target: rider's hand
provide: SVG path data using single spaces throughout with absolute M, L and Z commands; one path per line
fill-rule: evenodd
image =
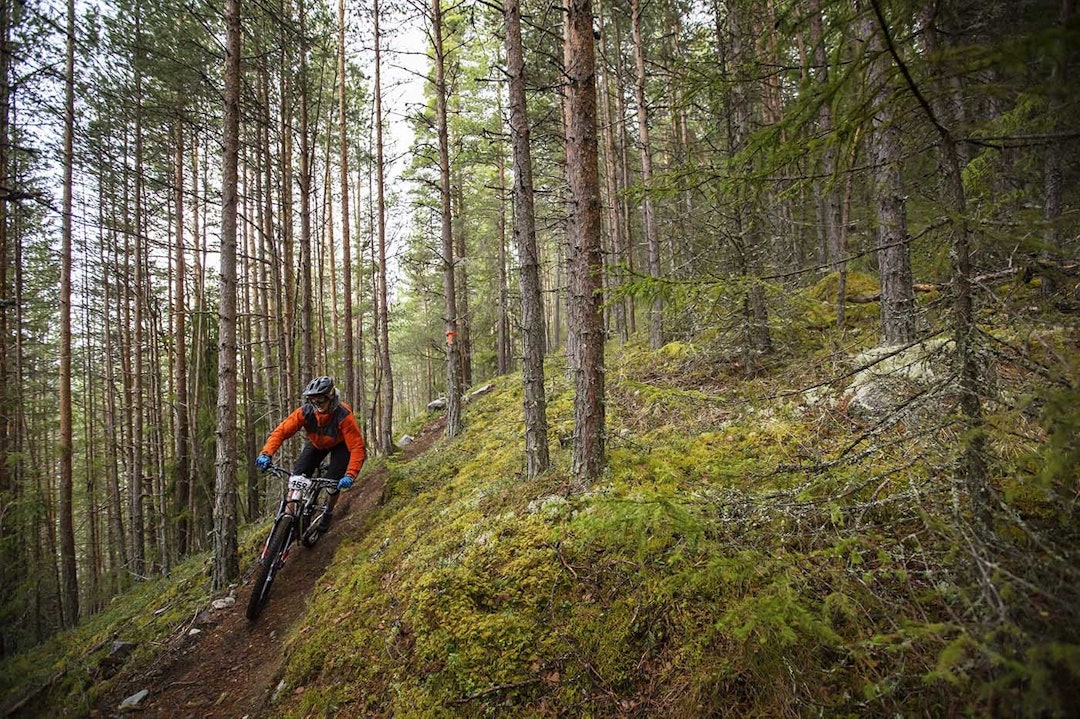
M 338 485 L 338 490 L 346 490 L 350 489 L 353 485 L 353 478 L 350 476 L 344 476 L 339 480 Z
M 255 466 L 260 470 L 266 471 L 271 465 L 272 459 L 271 455 L 265 453 L 261 453 L 255 462 Z

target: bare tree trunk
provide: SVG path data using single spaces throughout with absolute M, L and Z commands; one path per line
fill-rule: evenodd
M 257 457 L 255 406 L 256 408 L 254 350 L 257 345 L 255 337 L 255 309 L 258 299 L 253 296 L 257 288 L 255 280 L 258 274 L 255 267 L 257 222 L 258 191 L 252 187 L 250 174 L 254 174 L 254 182 L 257 188 L 262 182 L 256 163 L 251 162 L 247 153 L 258 154 L 256 138 L 247 137 L 243 177 L 244 217 L 252 220 L 243 223 L 243 243 L 244 251 L 241 256 L 241 275 L 244 279 L 242 293 L 244 299 L 242 319 L 243 336 L 239 345 L 247 349 L 242 354 L 242 383 L 244 394 L 244 428 L 242 434 L 244 441 L 244 453 L 240 456 L 248 461 L 241 461 L 246 479 L 245 517 L 249 522 L 259 516 L 259 474 L 250 459 Z
M 236 258 L 240 75 L 240 0 L 225 0 L 226 34 L 225 98 L 223 146 L 221 261 L 221 293 L 219 316 L 216 482 L 215 489 L 213 587 L 220 591 L 239 576 L 237 517 L 236 421 L 235 410 L 237 396 L 236 373 L 236 314 L 237 292 Z
M 206 209 L 206 202 L 200 206 L 197 202 L 191 214 L 193 222 L 195 293 L 195 325 L 193 334 L 194 346 L 191 354 L 194 359 L 194 367 L 189 369 L 191 406 L 196 410 L 210 401 L 204 367 L 210 350 L 207 311 L 207 255 L 206 218 L 202 216 Z M 204 442 L 193 432 L 189 446 L 191 487 L 188 509 L 192 529 L 190 542 L 192 551 L 199 551 L 206 548 L 203 539 L 213 528 L 212 509 L 207 510 L 204 500 L 208 489 L 215 480 L 214 475 L 209 475 L 204 467 L 209 464 L 205 451 L 199 452 Z M 210 186 L 206 175 L 208 163 L 200 163 L 200 148 L 197 137 L 191 147 L 193 198 L 201 197 L 200 189 Z M 194 429 L 200 425 L 197 419 L 193 424 Z
M 360 301 L 356 319 L 356 333 L 355 342 L 357 358 L 357 405 L 358 409 L 357 418 L 365 437 L 369 436 L 369 429 L 370 425 L 367 420 L 368 395 L 367 390 L 368 374 L 366 362 L 366 350 L 364 342 L 364 320 L 363 303 Z M 364 244 L 358 239 L 363 237 L 362 230 L 363 205 L 361 200 L 359 188 L 363 186 L 363 168 L 358 166 L 357 171 L 356 229 L 357 233 L 357 266 L 358 272 L 357 287 L 361 289 L 358 295 L 358 299 L 362 299 L 362 289 L 364 285 L 363 262 L 364 252 Z M 374 223 L 369 220 L 369 236 Z M 369 182 L 368 190 L 370 199 L 372 189 Z M 374 244 L 369 242 L 369 248 Z
M 129 349 L 132 370 L 131 391 L 127 399 L 132 423 L 130 438 L 132 460 L 128 468 L 132 507 L 132 555 L 134 570 L 139 576 L 145 576 L 147 572 L 145 549 L 145 526 L 143 453 L 144 429 L 143 348 L 144 344 L 143 327 L 143 291 L 144 283 L 142 258 L 145 252 L 142 205 L 143 185 L 143 132 L 142 85 L 140 48 L 137 52 L 135 82 L 136 101 L 134 131 L 134 194 L 133 201 L 134 223 L 134 250 L 129 262 L 134 263 L 134 291 L 129 290 L 129 301 L 133 307 L 133 318 L 129 326 L 132 337 Z M 136 17 L 136 42 L 141 43 L 141 16 Z
M 379 346 L 380 388 L 380 417 L 378 444 L 385 456 L 393 452 L 393 378 L 390 357 L 388 323 L 389 317 L 387 284 L 388 278 L 386 236 L 386 219 L 383 128 L 381 74 L 381 42 L 379 1 L 375 0 L 374 10 L 375 28 L 375 100 L 376 162 L 378 229 L 378 262 L 379 266 L 378 285 L 379 310 L 376 317 Z
M 106 461 L 108 533 L 110 564 L 113 581 L 110 588 L 113 593 L 119 592 L 125 584 L 122 573 L 128 562 L 123 521 L 123 503 L 120 485 L 119 448 L 120 440 L 116 428 L 121 426 L 116 406 L 116 383 L 114 363 L 107 360 L 104 364 L 105 380 L 104 400 L 105 404 L 104 433 L 107 457 Z M 104 291 L 103 331 L 105 340 L 104 351 L 106 357 L 114 357 L 116 350 L 113 344 L 113 332 L 110 319 L 113 311 L 111 292 L 112 282 L 105 250 L 106 244 L 104 214 L 106 206 L 105 197 L 99 195 L 101 206 L 99 217 L 99 257 L 103 272 L 102 283 Z M 100 167 L 105 167 L 105 162 L 99 162 Z
M 619 199 L 617 206 L 623 249 L 622 260 L 630 274 L 636 273 L 639 265 L 630 208 L 626 193 L 631 183 L 629 148 L 631 143 L 626 122 L 621 120 L 627 116 L 624 94 L 620 89 L 626 82 L 626 71 L 623 65 L 623 53 L 617 49 L 622 47 L 622 37 L 619 24 L 613 23 L 615 38 L 613 55 L 616 90 L 611 93 L 613 102 L 612 115 L 612 136 L 616 175 L 616 189 Z M 632 336 L 637 330 L 637 303 L 633 296 L 626 298 L 627 334 Z
M 305 382 L 316 374 L 315 365 L 312 272 L 312 236 L 311 199 L 313 179 L 312 161 L 313 155 L 311 144 L 309 121 L 309 100 L 306 22 L 306 9 L 303 0 L 299 4 L 300 61 L 299 72 L 299 140 L 300 242 L 300 286 L 302 351 L 301 368 L 301 383 Z
M 455 289 L 457 293 L 457 334 L 461 376 L 458 385 L 463 391 L 472 385 L 472 355 L 473 351 L 471 335 L 472 319 L 469 307 L 469 289 L 466 226 L 466 210 L 464 202 L 464 183 L 461 170 L 457 168 L 458 182 L 450 182 L 452 203 L 456 200 L 456 209 L 451 214 L 451 228 L 455 248 L 453 264 L 456 272 Z M 461 110 L 457 107 L 455 115 Z
M 874 192 L 877 203 L 876 211 L 879 266 L 881 279 L 881 307 L 882 341 L 885 346 L 908 344 L 915 336 L 915 304 L 906 219 L 906 194 L 901 173 L 902 154 L 900 128 L 896 123 L 889 77 L 890 58 L 886 53 L 881 33 L 875 32 L 872 17 L 861 22 L 868 53 L 867 80 L 874 99 L 870 144 L 874 170 Z
M 504 13 L 506 28 L 507 71 L 509 82 L 509 120 L 513 151 L 514 189 L 514 235 L 519 257 L 519 283 L 521 298 L 521 318 L 524 353 L 522 367 L 524 391 L 525 435 L 527 475 L 530 479 L 545 471 L 550 464 L 547 434 L 546 402 L 544 380 L 544 318 L 539 271 L 539 256 L 536 237 L 529 121 L 527 112 L 519 0 L 504 0 Z
M 635 90 L 637 113 L 638 143 L 641 161 L 641 178 L 643 189 L 642 220 L 647 250 L 649 274 L 655 281 L 661 278 L 660 245 L 651 193 L 653 176 L 652 163 L 652 151 L 649 133 L 649 118 L 645 92 L 646 74 L 644 41 L 641 28 L 642 0 L 631 0 L 631 18 L 636 75 Z M 663 322 L 663 299 L 657 294 L 652 301 L 649 311 L 649 336 L 650 348 L 655 350 L 662 346 L 664 341 Z
M 618 77 L 612 78 L 612 72 L 607 66 L 606 40 L 609 26 L 604 20 L 602 9 L 598 4 L 597 11 L 600 27 L 598 68 L 600 72 L 599 100 L 598 104 L 600 116 L 604 161 L 603 181 L 607 197 L 606 205 L 611 238 L 611 264 L 618 265 L 627 263 L 627 241 L 623 219 L 619 163 L 616 138 L 617 134 L 622 131 L 623 123 L 614 121 L 615 114 L 612 108 L 612 95 L 621 91 Z M 629 341 L 628 300 L 620 297 L 614 300 L 613 315 L 615 331 L 623 343 Z M 617 271 L 610 279 L 614 292 L 618 293 L 621 283 L 620 276 Z
M 353 406 L 357 407 L 356 400 L 360 395 L 356 383 L 356 372 L 354 364 L 354 354 L 352 264 L 350 228 L 349 183 L 349 151 L 347 135 L 348 124 L 346 111 L 347 93 L 345 51 L 345 31 L 346 25 L 344 0 L 338 0 L 338 63 L 339 91 L 338 118 L 339 164 L 341 192 L 341 212 L 344 301 L 344 383 L 346 400 Z
M 507 271 L 507 243 L 506 200 L 508 196 L 506 179 L 505 152 L 501 142 L 496 148 L 496 157 L 499 188 L 499 213 L 497 225 L 498 246 L 497 250 L 498 276 L 498 303 L 496 344 L 497 374 L 501 376 L 509 372 L 512 365 L 511 346 L 511 336 L 509 314 L 509 295 Z M 503 117 L 502 94 L 501 90 L 497 94 L 499 106 L 499 117 Z
M 279 130 L 281 147 L 280 151 L 281 211 L 280 225 L 282 229 L 281 242 L 283 256 L 280 269 L 281 305 L 285 310 L 280 313 L 278 340 L 279 355 L 285 363 L 284 374 L 286 381 L 281 389 L 282 406 L 297 395 L 300 371 L 296 358 L 294 285 L 295 279 L 293 197 L 293 136 L 292 125 L 293 103 L 291 79 L 293 73 L 292 60 L 288 53 L 293 41 L 287 34 L 284 23 L 279 41 L 281 48 L 279 72 L 280 113 Z M 286 7 L 287 0 L 281 0 L 278 7 L 281 18 L 287 16 Z
M 816 195 L 821 197 L 821 218 L 823 225 L 824 246 L 822 254 L 830 271 L 838 274 L 837 315 L 836 324 L 839 329 L 845 325 L 846 261 L 845 235 L 842 225 L 842 210 L 837 185 L 836 149 L 830 144 L 826 144 L 822 159 L 822 173 L 825 185 L 824 190 L 820 188 L 821 181 L 815 182 Z M 812 0 L 809 8 L 810 18 L 810 38 L 812 46 L 816 80 L 820 92 L 828 93 L 829 71 L 826 43 L 824 36 L 821 0 Z M 820 136 L 826 137 L 832 133 L 832 120 L 831 105 L 828 100 L 823 100 L 819 109 L 818 128 Z
M 605 463 L 604 336 L 602 305 L 603 262 L 600 233 L 600 196 L 597 149 L 595 70 L 591 0 L 568 0 L 566 7 L 564 47 L 567 88 L 567 115 L 566 150 L 571 208 L 569 228 L 570 272 L 568 299 L 569 326 L 576 339 L 570 343 L 574 353 L 571 362 L 575 388 L 575 432 L 572 456 L 572 473 L 579 488 L 585 488 L 599 477 Z
M 186 301 L 185 288 L 186 276 L 184 234 L 185 205 L 184 200 L 185 163 L 186 147 L 183 128 L 182 113 L 178 112 L 175 133 L 174 201 L 176 209 L 174 278 L 175 284 L 173 313 L 175 342 L 174 373 L 175 399 L 174 410 L 176 427 L 174 435 L 174 474 L 178 553 L 184 557 L 190 549 L 190 519 L 186 511 L 190 498 L 191 487 L 188 449 L 190 428 L 188 402 Z
M 1044 164 L 1044 193 L 1043 216 L 1045 222 L 1043 255 L 1053 260 L 1060 260 L 1063 251 L 1062 242 L 1062 232 L 1059 224 L 1063 214 L 1064 173 L 1062 166 L 1062 157 L 1068 154 L 1062 143 L 1055 143 L 1046 150 Z M 1061 115 L 1064 107 L 1066 63 L 1066 51 L 1058 47 L 1049 80 L 1055 90 L 1049 101 L 1048 113 L 1050 120 L 1055 126 L 1062 121 Z M 1075 9 L 1075 0 L 1061 0 L 1058 23 L 1061 28 L 1068 27 Z M 1041 293 L 1047 297 L 1054 295 L 1058 288 L 1058 282 L 1053 272 L 1042 275 Z
M 74 76 L 75 12 L 74 0 L 67 0 L 67 26 L 63 155 L 62 239 L 60 285 L 60 362 L 59 373 L 60 465 L 59 520 L 62 584 L 61 594 L 64 626 L 75 626 L 79 619 L 79 593 L 73 515 L 73 428 L 72 405 L 72 337 L 71 320 L 72 224 L 73 194 Z
M 445 343 L 447 382 L 446 437 L 455 437 L 463 428 L 461 412 L 462 380 L 457 301 L 456 297 L 454 251 L 451 212 L 451 198 L 448 131 L 447 124 L 447 90 L 445 78 L 445 65 L 446 59 L 442 35 L 442 13 L 440 0 L 432 0 L 432 37 L 434 48 L 436 123 L 438 135 L 440 174 L 441 228 L 441 245 L 443 272 Z

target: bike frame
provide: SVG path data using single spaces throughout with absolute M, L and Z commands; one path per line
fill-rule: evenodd
M 294 475 L 281 467 L 272 466 L 265 470 L 285 480 L 283 490 L 274 522 L 264 544 L 258 563 L 260 567 L 248 609 L 248 618 L 254 620 L 268 597 L 270 588 L 277 573 L 285 563 L 295 540 L 300 537 L 305 546 L 313 546 L 320 533 L 316 525 L 310 524 L 317 509 L 326 507 L 317 503 L 322 490 L 336 488 L 337 481 L 320 477 L 311 478 L 301 475 Z M 283 523 L 287 523 L 284 535 L 278 542 L 273 541 L 279 534 L 279 529 Z

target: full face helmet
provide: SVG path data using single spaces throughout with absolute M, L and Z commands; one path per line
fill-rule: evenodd
M 329 412 L 335 409 L 339 401 L 333 378 L 328 376 L 319 376 L 310 381 L 302 393 L 304 398 L 309 402 L 320 412 Z

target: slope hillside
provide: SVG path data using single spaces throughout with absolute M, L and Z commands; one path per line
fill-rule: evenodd
M 854 305 L 849 314 L 856 327 L 839 334 L 828 329 L 829 288 L 819 288 L 790 303 L 799 310 L 777 320 L 776 351 L 748 359 L 736 339 L 716 329 L 650 352 L 635 344 L 608 349 L 608 468 L 605 478 L 584 492 L 572 492 L 569 478 L 573 396 L 564 360 L 548 361 L 548 413 L 555 468 L 534 481 L 523 478 L 520 375 L 496 379 L 465 406 L 466 432 L 390 460 L 385 470 L 381 507 L 352 515 L 332 533 L 337 544 L 294 614 L 273 625 L 269 636 L 251 637 L 230 651 L 234 666 L 198 675 L 168 674 L 156 715 L 193 716 L 180 701 L 199 701 L 199 716 L 336 717 L 1075 716 L 1080 685 L 1079 333 L 1073 316 L 1030 315 L 1037 297 L 1009 296 L 981 324 L 984 352 L 984 437 L 994 506 L 982 525 L 972 516 L 959 466 L 970 435 L 959 421 L 949 342 L 943 333 L 889 352 L 876 348 L 875 307 Z M 133 635 L 115 624 L 87 628 L 3 673 L 65 666 L 27 707 L 50 714 L 111 716 L 118 700 L 137 686 L 118 679 L 151 665 L 157 610 L 182 605 L 169 626 L 187 625 L 191 606 L 206 608 L 205 578 L 195 573 L 158 590 L 118 601 L 145 628 L 127 667 L 107 679 L 100 670 L 103 643 Z M 281 646 L 284 653 L 256 666 L 244 663 L 250 639 Z M 283 603 L 272 600 L 268 623 Z
M 274 716 L 407 717 L 661 717 L 1001 715 L 1060 716 L 1075 714 L 1080 662 L 1076 437 L 1079 334 L 1073 317 L 1018 330 L 1032 297 L 1008 297 L 985 323 L 985 424 L 994 508 L 987 528 L 971 517 L 959 468 L 968 437 L 959 421 L 948 338 L 936 334 L 913 348 L 876 350 L 876 305 L 851 308 L 862 329 L 836 336 L 822 330 L 828 307 L 811 291 L 798 306 L 806 313 L 780 319 L 777 350 L 749 371 L 732 338 L 713 331 L 650 353 L 634 345 L 608 352 L 608 474 L 586 493 L 571 493 L 568 472 L 573 399 L 564 364 L 548 364 L 549 417 L 557 468 L 533 482 L 522 478 L 522 394 L 519 377 L 504 377 L 466 409 L 466 433 L 407 464 L 391 464 L 384 509 L 368 532 L 343 542 L 307 614 L 288 636 L 284 686 Z
M 218 597 L 208 594 L 208 557 L 200 557 L 178 568 L 170 582 L 155 581 L 113 601 L 113 609 L 88 621 L 76 631 L 4 664 L 2 716 L 122 716 L 138 710 L 139 716 L 225 718 L 261 715 L 274 695 L 283 669 L 282 638 L 303 614 L 310 597 L 319 590 L 319 579 L 344 537 L 363 532 L 377 509 L 386 481 L 386 468 L 373 461 L 353 490 L 340 501 L 332 529 L 311 550 L 296 546 L 285 568 L 276 579 L 270 600 L 256 624 L 248 622 L 245 612 L 256 557 L 269 525 L 265 522 L 247 528 L 243 560 L 244 582 Z M 437 417 L 420 430 L 415 440 L 398 459 L 403 462 L 427 450 L 442 432 L 442 419 Z

